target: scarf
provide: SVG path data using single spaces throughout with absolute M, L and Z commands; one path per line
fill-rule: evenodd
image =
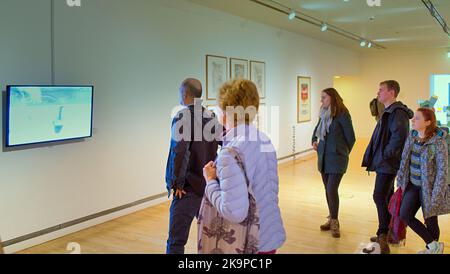
M 316 131 L 316 137 L 317 137 L 322 141 L 324 141 L 326 135 L 329 131 L 330 126 L 333 120 L 333 118 L 331 116 L 331 108 L 329 107 L 327 108 L 321 108 L 320 115 L 320 119 L 319 124 Z

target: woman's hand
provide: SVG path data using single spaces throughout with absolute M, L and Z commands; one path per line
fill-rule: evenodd
M 212 161 L 205 165 L 205 166 L 203 169 L 203 174 L 205 179 L 207 183 L 213 180 L 216 180 L 217 178 L 217 170 L 214 162 Z
M 312 145 L 314 150 L 317 151 L 318 147 L 318 142 L 317 141 L 312 144 L 314 145 Z

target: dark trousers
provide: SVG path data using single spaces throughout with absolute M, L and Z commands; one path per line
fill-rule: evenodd
M 396 175 L 395 174 L 391 174 L 377 173 L 376 178 L 375 187 L 373 195 L 373 199 L 376 205 L 377 209 L 379 223 L 379 227 L 377 233 L 378 236 L 389 233 L 389 227 L 391 216 L 388 210 L 388 206 L 390 199 L 394 192 L 394 183 Z
M 170 213 L 169 232 L 166 249 L 166 254 L 184 254 L 185 246 L 187 242 L 189 235 L 190 228 L 194 217 L 198 216 L 199 211 L 202 199 L 202 197 L 197 195 L 193 190 L 189 189 L 184 190 L 188 193 L 180 199 L 174 196 L 170 209 Z
M 438 241 L 440 236 L 440 231 L 438 223 L 438 217 L 436 216 L 425 219 L 425 225 L 421 222 L 415 217 L 422 203 L 422 192 L 421 188 L 410 183 L 407 188 L 403 196 L 402 203 L 400 211 L 400 218 L 417 234 L 424 240 L 427 245 L 434 241 Z
M 341 180 L 342 180 L 343 174 L 326 174 L 322 173 L 322 179 L 325 187 L 326 193 L 327 202 L 329 210 L 330 218 L 333 219 L 338 219 L 339 207 L 339 195 L 338 191 Z

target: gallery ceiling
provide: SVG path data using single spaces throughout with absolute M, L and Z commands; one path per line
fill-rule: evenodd
M 321 32 L 320 27 L 295 19 L 290 21 L 287 14 L 272 9 L 264 5 L 275 7 L 284 11 L 287 7 L 298 12 L 315 18 L 346 31 L 369 40 L 387 49 L 416 49 L 445 48 L 450 46 L 450 38 L 424 5 L 421 0 L 381 0 L 381 6 L 370 7 L 365 0 L 235 0 L 187 0 L 195 3 L 232 14 L 247 19 L 263 23 L 281 29 L 301 34 L 329 43 L 344 47 L 363 51 L 376 50 L 376 49 L 361 48 L 359 42 L 344 37 L 329 31 Z M 431 0 L 446 22 L 450 25 L 450 0 Z

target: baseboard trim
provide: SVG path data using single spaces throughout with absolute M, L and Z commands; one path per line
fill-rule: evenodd
M 8 253 L 12 253 L 32 247 L 78 231 L 109 221 L 161 203 L 167 198 L 167 192 L 152 196 L 124 205 L 96 213 L 91 215 L 67 222 L 48 228 L 22 236 L 2 242 L 3 246 Z

